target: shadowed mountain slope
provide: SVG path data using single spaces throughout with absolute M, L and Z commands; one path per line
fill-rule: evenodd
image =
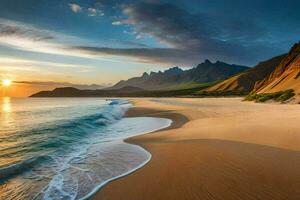
M 259 82 L 257 82 L 254 88 L 253 92 L 260 93 L 270 93 L 282 91 L 290 89 L 292 89 L 297 95 L 300 91 L 300 42 L 299 42 L 292 47 L 288 54 L 280 63 L 270 75 L 263 80 Z
M 207 92 L 222 92 L 241 93 L 248 93 L 253 90 L 254 87 L 256 82 L 262 80 L 266 77 L 270 75 L 275 68 L 282 60 L 286 55 L 281 55 L 276 57 L 275 57 L 265 61 L 259 63 L 255 66 L 252 68 L 248 70 L 238 74 L 223 81 L 206 89 Z

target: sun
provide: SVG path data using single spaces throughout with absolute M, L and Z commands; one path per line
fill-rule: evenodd
M 9 79 L 6 79 L 2 80 L 2 85 L 6 87 L 10 86 L 12 83 L 13 82 Z

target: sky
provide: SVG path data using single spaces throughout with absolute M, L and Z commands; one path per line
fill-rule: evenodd
M 109 86 L 121 80 L 140 75 L 144 72 L 163 70 L 175 66 L 187 68 L 195 66 L 206 59 L 250 66 L 254 66 L 256 63 L 287 52 L 293 44 L 300 40 L 300 12 L 298 12 L 300 1 L 294 0 L 254 0 L 250 1 L 238 0 L 160 0 L 148 0 L 142 1 L 128 0 L 0 0 L 0 79 L 12 79 L 14 84 L 9 88 L 1 87 L 0 96 L 27 96 L 39 90 L 52 89 L 56 87 L 70 86 L 85 89 L 95 89 Z

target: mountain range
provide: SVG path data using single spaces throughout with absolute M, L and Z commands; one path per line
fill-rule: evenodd
M 72 87 L 67 87 L 57 88 L 51 91 L 42 91 L 30 96 L 32 97 L 89 97 L 103 97 L 107 96 L 111 97 L 126 96 L 153 96 L 157 97 L 164 96 L 184 96 L 194 95 L 198 92 L 212 85 L 214 82 L 223 80 L 231 76 L 242 72 L 249 69 L 249 67 L 238 65 L 229 64 L 219 61 L 213 63 L 208 60 L 204 60 L 206 61 L 193 68 L 186 70 L 176 67 L 171 68 L 164 71 L 145 73 L 141 76 L 132 78 L 125 81 L 121 81 L 111 87 L 103 89 L 93 90 L 88 89 L 82 90 Z
M 174 67 L 164 71 L 145 73 L 141 76 L 132 78 L 125 81 L 121 81 L 109 88 L 98 90 L 81 90 L 69 87 L 65 88 L 58 88 L 52 91 L 43 91 L 31 96 L 34 97 L 73 97 L 77 96 L 86 97 L 90 96 L 109 97 L 119 97 L 150 96 L 154 97 L 175 96 L 216 96 L 249 94 L 246 99 L 255 100 L 261 102 L 272 99 L 285 101 L 293 97 L 299 97 L 300 89 L 300 42 L 292 47 L 288 54 L 284 54 L 259 63 L 255 67 L 249 68 L 244 66 L 228 64 L 223 62 L 218 61 L 214 63 L 208 60 L 191 69 L 185 70 L 178 67 Z
M 29 97 L 108 97 L 135 96 L 134 94 L 138 92 L 142 92 L 143 90 L 144 89 L 128 86 L 125 87 L 120 89 L 114 89 L 108 90 L 110 89 L 102 90 L 104 89 L 88 90 L 83 90 L 72 87 L 65 87 L 57 88 L 51 91 L 42 91 L 32 95 Z
M 222 62 L 218 61 L 214 63 L 208 60 L 204 60 L 206 61 L 193 68 L 187 70 L 183 70 L 178 67 L 174 67 L 169 69 L 162 72 L 152 72 L 149 74 L 145 72 L 142 76 L 138 77 L 131 78 L 125 81 L 123 80 L 119 82 L 110 88 L 108 89 L 119 89 L 128 86 L 138 87 L 143 89 L 150 90 L 163 90 L 176 88 L 176 86 L 191 83 L 201 83 L 212 82 L 225 79 L 231 76 L 249 69 L 248 67 L 239 65 L 229 64 Z

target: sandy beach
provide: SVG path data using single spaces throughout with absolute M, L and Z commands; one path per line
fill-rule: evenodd
M 133 108 L 127 112 L 127 117 L 149 116 L 169 118 L 173 120 L 172 126 L 160 131 L 128 139 L 127 142 L 140 145 L 152 154 L 152 159 L 147 165 L 127 176 L 114 181 L 108 184 L 95 194 L 92 199 L 110 200 L 138 200 L 143 199 L 155 200 L 178 199 L 225 200 L 300 200 L 300 105 L 259 104 L 250 102 L 242 102 L 240 98 L 215 98 L 189 99 L 163 98 L 161 99 L 131 99 L 134 104 Z

